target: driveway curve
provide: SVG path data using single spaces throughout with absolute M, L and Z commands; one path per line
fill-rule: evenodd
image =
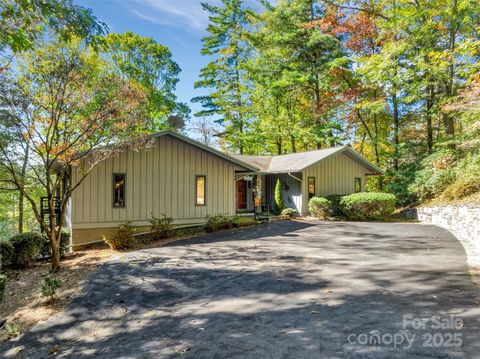
M 92 275 L 82 293 L 74 299 L 66 311 L 35 327 L 16 342 L 4 343 L 0 349 L 0 357 L 47 358 L 54 347 L 56 357 L 75 358 L 412 358 L 480 358 L 480 290 L 470 279 L 462 246 L 449 232 L 436 226 L 406 223 L 368 223 L 297 221 L 281 221 L 238 231 L 216 233 L 194 239 L 175 242 L 163 247 L 122 254 L 107 262 Z

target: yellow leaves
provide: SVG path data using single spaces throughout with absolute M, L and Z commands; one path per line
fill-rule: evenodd
M 28 130 L 28 131 L 22 133 L 22 137 L 24 141 L 28 141 L 33 136 L 34 132 L 34 127 L 32 126 L 30 126 Z
M 447 50 L 442 50 L 444 51 L 430 51 L 428 54 L 428 58 L 433 65 L 444 67 L 449 66 L 451 62 L 454 55 L 455 54 L 451 51 Z
M 116 128 L 120 130 L 123 130 L 127 128 L 128 126 L 129 125 L 125 122 L 119 122 L 117 123 L 116 124 Z
M 74 155 L 74 151 L 71 149 L 72 143 L 68 142 L 65 142 L 60 144 L 52 146 L 50 152 L 51 156 L 55 156 L 56 157 L 61 161 L 63 161 L 69 159 Z

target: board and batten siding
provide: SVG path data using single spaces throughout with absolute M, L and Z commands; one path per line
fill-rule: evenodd
M 112 228 L 122 222 L 131 221 L 137 226 L 147 226 L 152 213 L 156 216 L 163 214 L 174 219 L 174 224 L 185 224 L 202 223 L 207 215 L 235 214 L 235 198 L 234 181 L 236 165 L 196 147 L 168 136 L 158 137 L 154 145 L 138 151 L 128 150 L 104 161 L 93 170 L 73 193 L 72 222 L 73 229 Z M 124 208 L 114 208 L 112 204 L 112 176 L 115 172 L 125 174 L 125 191 L 126 199 Z M 206 206 L 195 206 L 195 175 L 206 175 Z M 81 174 L 81 168 L 77 167 L 72 173 L 74 184 Z
M 355 193 L 355 178 L 361 178 L 361 183 L 362 191 L 365 191 L 365 185 L 367 169 L 344 154 L 340 153 L 327 158 L 303 170 L 302 195 L 304 199 L 302 205 L 302 214 L 308 214 L 308 177 L 315 177 L 315 195 L 323 197 L 329 195 L 338 194 L 342 195 Z
M 286 207 L 294 209 L 300 213 L 302 206 L 302 195 L 301 182 L 298 180 L 301 179 L 301 173 L 293 173 L 292 175 L 297 178 L 293 178 L 291 175 L 285 174 L 275 174 L 267 175 L 266 178 L 267 197 L 269 200 L 269 205 L 272 211 L 275 207 L 275 188 L 277 180 L 279 178 L 282 187 L 281 191 Z M 284 188 L 287 184 L 288 189 Z

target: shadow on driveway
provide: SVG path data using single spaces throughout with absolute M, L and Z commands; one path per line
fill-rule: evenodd
M 123 254 L 103 265 L 91 278 L 84 291 L 73 300 L 66 312 L 35 327 L 17 342 L 3 344 L 0 353 L 2 357 L 21 357 L 44 358 L 55 344 L 59 346 L 58 356 L 72 358 L 161 358 L 165 357 L 210 358 L 404 358 L 413 357 L 476 358 L 480 352 L 480 321 L 479 290 L 468 277 L 463 249 L 452 235 L 438 227 L 414 224 L 283 221 L 240 231 L 215 233 L 199 238 L 172 243 L 167 246 Z M 460 328 L 433 329 L 430 321 L 424 327 L 415 329 L 410 322 L 404 329 L 403 318 L 430 318 L 435 315 L 447 320 L 452 315 L 461 319 L 463 324 Z M 450 334 L 459 336 L 463 345 L 457 347 L 446 345 Z M 380 335 L 381 343 L 362 344 L 363 334 L 374 340 L 376 334 Z M 438 339 L 431 347 L 427 346 L 430 333 Z M 396 338 L 396 343 L 387 343 L 388 335 Z M 408 347 L 407 338 L 413 339 Z

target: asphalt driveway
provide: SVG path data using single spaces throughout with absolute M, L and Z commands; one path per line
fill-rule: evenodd
M 48 358 L 52 348 L 58 349 L 57 356 L 72 358 L 409 358 L 480 358 L 480 289 L 469 279 L 463 247 L 449 232 L 434 226 L 416 224 L 283 221 L 234 232 L 221 232 L 192 240 L 177 242 L 164 247 L 133 252 L 116 257 L 101 267 L 91 278 L 83 293 L 78 296 L 64 313 L 35 327 L 17 342 L 5 344 L 0 348 L 0 357 Z

